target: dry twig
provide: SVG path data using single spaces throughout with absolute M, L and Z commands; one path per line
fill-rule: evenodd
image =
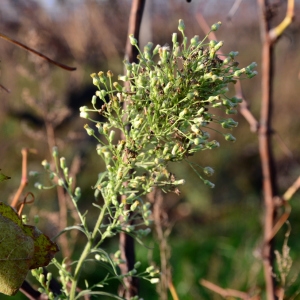
M 238 298 L 245 300 L 258 300 L 260 299 L 259 296 L 254 296 L 252 297 L 249 295 L 247 293 L 232 289 L 225 289 L 211 282 L 204 279 L 202 279 L 201 281 L 200 279 L 200 284 L 205 287 L 211 290 L 225 298 L 229 297 L 233 297 Z
M 135 255 L 134 238 L 122 231 L 120 234 L 119 244 L 121 255 L 121 259 L 125 262 L 119 265 L 122 274 L 126 274 L 134 268 L 135 259 Z M 145 0 L 133 0 L 132 3 L 129 22 L 128 34 L 134 34 L 135 38 L 139 41 L 139 33 L 141 25 L 142 17 L 145 4 Z M 136 277 L 128 276 L 124 278 L 124 282 L 125 286 L 121 285 L 119 288 L 119 294 L 127 299 L 128 299 L 138 294 L 138 281 Z M 137 50 L 130 42 L 127 38 L 126 51 L 125 57 L 130 63 L 137 62 Z M 126 203 L 125 197 L 123 195 L 121 201 Z M 125 209 L 129 209 L 129 204 L 125 204 Z M 125 136 L 121 136 L 122 139 L 125 139 Z M 124 103 L 124 108 L 125 110 L 126 103 Z
M 275 300 L 275 287 L 274 278 L 272 274 L 274 259 L 273 238 L 281 223 L 274 224 L 276 219 L 276 204 L 274 200 L 277 198 L 277 187 L 275 167 L 271 142 L 271 128 L 272 117 L 273 95 L 274 57 L 273 59 L 274 49 L 274 43 L 280 36 L 293 19 L 293 4 L 294 0 L 289 0 L 287 15 L 283 22 L 273 29 L 271 29 L 270 15 L 268 14 L 269 4 L 268 0 L 257 0 L 260 13 L 260 21 L 262 45 L 262 99 L 261 114 L 259 132 L 259 147 L 263 177 L 263 187 L 265 208 L 264 231 L 264 240 L 262 252 L 263 258 L 264 273 L 266 285 L 266 295 L 268 300 Z M 282 223 L 288 217 L 288 210 L 278 221 Z

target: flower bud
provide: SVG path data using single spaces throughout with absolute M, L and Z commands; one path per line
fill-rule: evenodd
M 60 186 L 64 186 L 64 182 L 63 179 L 59 178 L 58 181 L 58 185 Z
M 208 180 L 204 180 L 204 184 L 210 187 L 210 188 L 214 188 L 215 186 L 215 184 L 214 184 Z
M 93 106 L 96 104 L 97 98 L 95 95 L 92 97 L 92 101 L 91 102 Z
M 115 135 L 115 131 L 113 130 L 111 130 L 109 136 L 108 141 L 109 139 L 109 141 L 111 144 L 113 140 Z
M 210 48 L 214 48 L 217 44 L 217 41 L 213 40 L 210 40 L 209 45 Z
M 228 133 L 229 134 L 224 134 L 225 140 L 235 142 L 236 140 L 236 139 L 232 134 Z
M 232 61 L 231 57 L 228 57 L 223 60 L 223 65 L 227 65 L 228 64 Z
M 196 46 L 198 45 L 199 41 L 199 37 L 200 36 L 196 35 L 191 39 L 191 45 Z
M 50 273 L 47 273 L 47 281 L 51 281 L 52 277 L 52 273 L 48 272 Z
M 225 113 L 228 114 L 237 114 L 237 110 L 232 108 L 230 109 L 226 109 Z
M 218 30 L 222 23 L 220 21 L 216 23 L 211 26 L 211 30 L 213 31 L 217 31 Z
M 45 275 L 44 274 L 40 274 L 39 278 L 39 282 L 43 284 L 45 283 Z
M 61 169 L 64 169 L 66 166 L 65 162 L 66 164 L 66 161 L 64 157 L 61 157 L 60 160 L 60 165 Z
M 58 155 L 58 150 L 57 146 L 54 146 L 52 149 L 52 155 L 55 159 Z
M 93 80 L 93 84 L 99 88 L 100 88 L 100 83 L 101 83 L 99 78 L 96 73 L 94 73 L 89 76 L 91 76 Z
M 206 175 L 211 176 L 214 174 L 214 169 L 208 166 L 204 168 L 203 171 Z
M 253 71 L 250 75 L 248 75 L 249 80 L 250 79 L 256 76 L 258 73 L 257 71 Z
M 135 39 L 133 34 L 130 34 L 129 36 L 130 42 L 132 45 L 137 46 L 138 44 L 137 40 Z
M 91 128 L 90 128 L 88 124 L 85 124 L 84 127 L 86 129 L 87 133 L 89 136 L 93 136 L 94 134 L 94 130 Z
M 74 193 L 77 198 L 80 198 L 81 196 L 81 188 L 80 187 L 76 187 Z
M 177 33 L 173 33 L 172 36 L 172 41 L 173 45 L 177 43 Z
M 218 42 L 214 47 L 214 50 L 217 51 L 222 47 L 224 43 L 222 42 L 224 41 L 222 41 Z
M 40 190 L 44 187 L 43 186 L 41 183 L 37 182 L 34 184 L 34 187 Z
M 154 271 L 155 270 L 154 266 L 149 266 L 146 270 L 147 273 L 150 273 Z
M 192 131 L 197 134 L 200 132 L 200 129 L 198 125 L 194 124 L 191 126 L 191 131 Z
M 89 114 L 86 112 L 80 112 L 80 117 L 85 119 L 89 118 Z
M 155 284 L 159 283 L 160 279 L 157 277 L 153 278 L 151 278 L 150 281 L 151 284 Z
M 46 169 L 44 170 L 49 170 L 50 168 L 50 164 L 46 161 L 48 160 L 43 160 L 41 164 L 42 164 L 42 166 Z
M 184 35 L 185 25 L 182 19 L 179 20 L 178 30 L 182 32 L 183 36 Z
M 239 53 L 238 51 L 232 51 L 229 53 L 229 58 L 230 56 L 233 60 Z
M 154 49 L 153 51 L 153 55 L 155 55 L 160 51 L 158 50 L 162 47 L 158 44 Z
M 176 155 L 178 148 L 179 148 L 178 144 L 175 144 L 171 152 L 172 155 Z
M 139 204 L 139 201 L 135 201 L 130 207 L 130 209 L 131 211 L 135 211 Z
M 108 70 L 107 72 L 107 76 L 108 78 L 112 78 L 113 76 L 113 74 L 111 70 Z
M 122 91 L 122 87 L 118 82 L 114 82 L 113 85 L 118 91 Z

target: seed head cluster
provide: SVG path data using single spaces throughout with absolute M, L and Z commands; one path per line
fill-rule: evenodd
M 95 122 L 99 133 L 106 138 L 106 142 L 86 124 L 87 134 L 96 136 L 99 141 L 97 149 L 98 154 L 102 156 L 107 165 L 107 182 L 114 181 L 112 186 L 117 187 L 120 194 L 136 191 L 131 198 L 132 203 L 136 200 L 137 195 L 149 192 L 153 186 L 159 186 L 165 190 L 178 192 L 178 186 L 184 183 L 168 171 L 168 163 L 185 160 L 196 152 L 219 147 L 220 143 L 209 136 L 212 131 L 217 131 L 228 141 L 236 141 L 230 131 L 239 124 L 231 118 L 223 116 L 237 114 L 237 107 L 241 100 L 235 97 L 227 97 L 228 85 L 243 77 L 252 77 L 256 75 L 255 62 L 240 70 L 236 60 L 237 52 L 231 52 L 227 55 L 220 57 L 217 52 L 223 45 L 223 41 L 207 41 L 207 35 L 202 41 L 198 36 L 194 36 L 189 42 L 184 32 L 185 28 L 184 22 L 180 19 L 178 28 L 182 35 L 180 43 L 176 32 L 172 36 L 172 46 L 166 45 L 153 47 L 153 43 L 148 43 L 142 51 L 138 46 L 137 40 L 131 34 L 130 41 L 139 51 L 138 63 L 131 63 L 124 61 L 126 71 L 124 75 L 118 77 L 118 81 L 113 81 L 113 76 L 112 72 L 92 74 L 93 82 L 99 89 L 92 100 L 93 110 L 86 107 L 81 107 L 81 116 Z M 105 118 L 105 122 L 99 122 L 90 118 L 90 112 L 96 112 Z M 201 173 L 205 176 L 213 175 L 214 170 L 209 167 L 203 167 Z M 126 139 L 115 141 L 115 131 L 123 132 Z M 212 26 L 211 31 L 217 30 L 222 23 L 218 22 Z M 122 86 L 119 81 L 128 82 L 127 88 Z M 206 184 L 212 187 L 212 183 L 206 179 L 203 179 Z

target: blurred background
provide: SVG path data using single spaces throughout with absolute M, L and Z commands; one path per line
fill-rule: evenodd
M 72 208 L 68 203 L 62 204 L 56 190 L 38 190 L 33 186 L 36 181 L 51 185 L 40 163 L 43 159 L 51 160 L 52 147 L 57 144 L 61 156 L 66 157 L 67 163 L 77 177 L 77 183 L 83 191 L 82 211 L 89 210 L 92 224 L 93 211 L 91 204 L 94 200 L 92 186 L 96 183 L 98 174 L 104 167 L 95 152 L 96 141 L 88 137 L 82 126 L 87 122 L 79 117 L 79 106 L 89 105 L 96 88 L 92 84 L 90 73 L 112 70 L 115 75 L 122 74 L 124 55 L 131 1 L 127 0 L 35 0 L 0 0 L 0 31 L 57 61 L 78 68 L 72 72 L 62 70 L 4 40 L 0 40 L 0 84 L 10 91 L 0 90 L 0 169 L 12 179 L 1 184 L 1 201 L 9 204 L 21 180 L 21 151 L 23 147 L 36 150 L 36 154 L 30 154 L 28 160 L 29 171 L 39 171 L 38 177 L 30 177 L 26 190 L 35 193 L 35 203 L 24 210 L 31 223 L 35 214 L 40 216 L 39 228 L 53 237 L 62 225 L 60 207 L 66 204 L 68 216 L 72 216 Z M 215 189 L 208 189 L 186 163 L 170 167 L 178 176 L 186 179 L 186 184 L 182 187 L 180 196 L 166 195 L 164 207 L 168 217 L 167 228 L 172 230 L 168 240 L 171 251 L 171 266 L 174 285 L 180 299 L 223 299 L 199 284 L 199 279 L 207 279 L 223 287 L 254 293 L 264 289 L 262 266 L 260 251 L 262 236 L 263 204 L 261 200 L 261 172 L 256 133 L 251 133 L 249 125 L 241 115 L 235 115 L 239 125 L 233 133 L 237 140 L 234 144 L 227 142 L 220 136 L 215 136 L 222 146 L 218 149 L 201 153 L 191 159 L 203 166 L 210 166 L 215 169 L 215 174 L 210 180 L 216 184 Z M 184 20 L 188 38 L 197 35 L 205 37 L 198 20 L 202 14 L 209 26 L 221 20 L 222 26 L 216 33 L 218 39 L 224 41 L 222 52 L 239 51 L 238 61 L 242 67 L 256 61 L 260 74 L 261 50 L 258 9 L 255 0 L 241 1 L 238 7 L 234 6 L 235 0 L 195 0 L 190 3 L 183 0 L 153 0 L 146 3 L 140 38 L 142 48 L 149 40 L 156 44 L 171 44 L 171 34 L 177 31 L 178 18 Z M 297 18 L 287 30 L 276 45 L 275 89 L 274 94 L 274 144 L 280 192 L 284 193 L 300 174 L 300 107 L 299 102 L 300 80 L 300 24 Z M 290 282 L 294 281 L 286 294 L 292 297 L 299 288 L 300 246 L 299 231 L 300 197 L 298 192 L 291 201 L 292 210 L 290 220 L 292 230 L 288 242 L 293 263 Z M 243 92 L 255 117 L 259 120 L 261 92 L 259 73 L 254 79 L 242 81 Z M 159 266 L 159 249 L 155 238 L 149 237 L 144 243 L 152 249 L 137 244 L 136 251 L 137 258 L 145 266 L 153 261 Z M 141 281 L 141 297 L 145 299 L 159 299 L 155 286 Z M 275 1 L 273 23 L 278 24 L 284 17 L 286 10 L 286 1 Z M 70 251 L 76 257 L 85 239 L 78 235 L 78 245 L 62 246 L 64 255 Z M 106 272 L 90 265 L 85 275 L 91 282 Z M 281 251 L 287 227 L 282 227 L 276 239 L 276 249 Z M 118 247 L 118 238 L 105 245 L 107 251 L 115 252 Z M 300 10 L 300 1 L 296 0 L 296 17 Z M 27 299 L 20 292 L 13 299 Z M 72 225 L 75 221 L 70 218 L 65 224 Z M 109 287 L 113 292 L 117 289 L 117 284 Z M 0 294 L 0 299 L 8 298 Z

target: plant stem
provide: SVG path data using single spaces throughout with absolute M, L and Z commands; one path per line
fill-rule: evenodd
M 103 221 L 105 214 L 107 210 L 108 204 L 106 203 L 103 207 L 100 213 L 96 223 L 93 231 L 77 263 L 72 282 L 69 299 L 74 300 L 76 296 L 76 291 L 80 274 L 82 267 L 83 264 L 85 260 L 91 252 L 92 247 L 99 228 Z
M 90 253 L 90 251 L 92 247 L 92 239 L 90 239 L 88 243 L 86 245 L 80 257 L 75 270 L 74 275 L 72 282 L 69 299 L 72 300 L 74 300 L 76 295 L 76 290 L 78 282 L 81 269 L 82 266 L 86 258 Z

